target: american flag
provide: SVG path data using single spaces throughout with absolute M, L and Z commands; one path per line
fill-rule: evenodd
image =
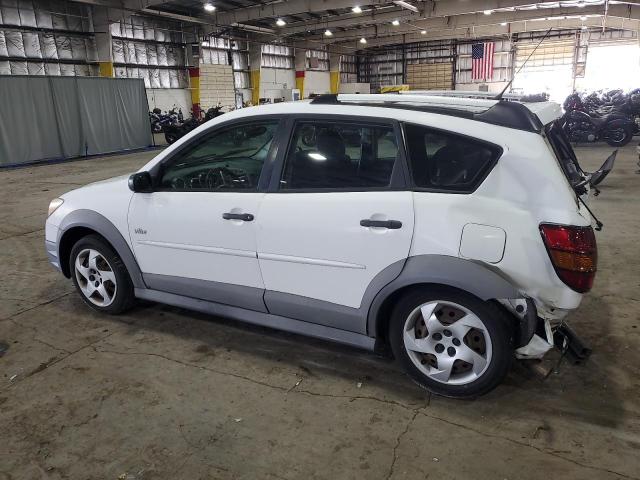
M 483 43 L 477 43 L 472 45 L 472 80 L 487 80 L 492 79 L 493 75 L 494 42 L 487 42 Z

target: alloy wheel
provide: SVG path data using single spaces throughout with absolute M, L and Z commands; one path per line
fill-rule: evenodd
M 436 300 L 421 305 L 412 311 L 405 322 L 403 332 L 403 343 L 410 359 L 419 370 L 430 379 L 449 385 L 462 385 L 475 381 L 486 371 L 491 361 L 492 353 L 492 343 L 487 328 L 477 315 L 465 307 L 453 302 Z
M 117 282 L 115 274 L 110 264 L 102 254 L 94 249 L 83 249 L 79 253 L 74 264 L 77 283 L 84 296 L 91 302 L 100 307 L 107 307 L 114 301 L 117 291 Z

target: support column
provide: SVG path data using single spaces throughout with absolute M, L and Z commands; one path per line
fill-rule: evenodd
M 339 90 L 340 80 L 340 61 L 341 57 L 339 54 L 331 53 L 329 55 L 330 85 L 330 93 L 334 94 L 338 94 Z
M 97 51 L 97 58 L 99 65 L 99 73 L 101 77 L 114 77 L 114 72 L 112 50 L 112 39 L 110 31 L 110 22 L 107 8 L 101 7 L 94 7 L 92 13 L 92 17 L 95 34 L 96 47 Z
M 250 43 L 249 48 L 249 56 L 250 78 L 252 93 L 252 105 L 259 105 L 260 93 L 260 82 L 261 78 L 260 72 L 261 68 L 262 46 L 260 43 Z
M 305 98 L 304 93 L 304 86 L 306 67 L 306 50 L 302 49 L 295 49 L 295 73 L 296 87 L 300 92 L 300 99 Z
M 191 67 L 188 69 L 189 73 L 189 88 L 191 95 L 193 117 L 197 119 L 201 118 L 200 95 L 200 67 Z

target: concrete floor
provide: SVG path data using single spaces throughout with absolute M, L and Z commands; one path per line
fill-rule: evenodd
M 134 170 L 155 155 L 151 152 L 0 172 L 0 339 L 10 346 L 0 362 L 0 479 L 68 478 L 89 479 L 348 479 L 430 478 L 439 479 L 640 478 L 640 248 L 640 182 L 634 145 L 621 150 L 616 167 L 591 205 L 606 227 L 598 236 L 600 259 L 595 288 L 571 317 L 572 324 L 595 349 L 592 357 L 584 366 L 563 365 L 545 380 L 517 362 L 502 387 L 476 401 L 455 401 L 424 394 L 389 361 L 360 351 L 158 305 L 141 305 L 123 317 L 100 316 L 84 305 L 73 289 L 46 261 L 42 237 L 48 200 L 77 186 Z M 585 168 L 597 167 L 612 148 L 598 146 L 578 149 Z

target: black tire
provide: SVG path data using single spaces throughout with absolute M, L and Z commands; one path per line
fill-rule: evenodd
M 616 147 L 621 147 L 626 145 L 632 140 L 633 134 L 633 127 L 620 127 L 611 130 L 622 130 L 624 136 L 622 137 L 610 138 L 611 131 L 607 131 L 606 141 L 609 146 Z
M 170 145 L 177 141 L 179 139 L 178 135 L 172 132 L 165 132 L 165 139 L 168 145 L 169 144 Z
M 128 272 L 124 263 L 120 257 L 108 243 L 100 235 L 89 235 L 77 241 L 71 251 L 69 262 L 69 267 L 72 279 L 77 291 L 84 302 L 96 311 L 113 315 L 121 314 L 131 308 L 135 304 L 134 288 Z M 76 272 L 75 263 L 79 254 L 86 249 L 90 249 L 95 250 L 101 254 L 108 263 L 115 276 L 117 288 L 115 290 L 115 295 L 112 302 L 106 306 L 100 306 L 94 303 L 85 295 L 80 286 Z
M 514 325 L 507 316 L 498 306 L 480 299 L 466 292 L 448 287 L 435 286 L 428 288 L 410 291 L 399 299 L 394 308 L 390 319 L 388 336 L 393 354 L 407 373 L 418 385 L 438 395 L 457 398 L 472 398 L 487 393 L 500 384 L 509 370 L 514 354 Z M 434 380 L 418 369 L 409 356 L 403 340 L 403 334 L 405 323 L 413 311 L 421 305 L 435 300 L 455 303 L 466 308 L 473 313 L 482 321 L 491 340 L 492 354 L 487 366 L 477 379 L 465 384 L 453 385 Z

